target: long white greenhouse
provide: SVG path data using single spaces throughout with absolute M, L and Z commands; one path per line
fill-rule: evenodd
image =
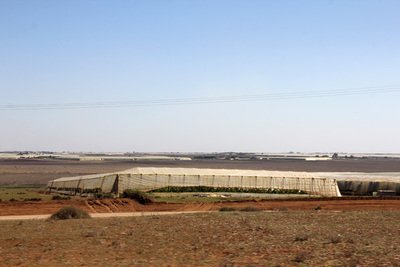
M 134 189 L 144 191 L 148 191 L 168 187 L 188 187 L 201 186 L 219 188 L 273 189 L 294 190 L 300 190 L 314 195 L 329 196 L 341 196 L 336 179 L 314 177 L 306 173 L 300 172 L 265 171 L 261 170 L 208 169 L 192 168 L 161 168 L 157 167 L 151 168 L 139 167 L 119 172 L 106 174 L 99 174 L 61 178 L 49 181 L 47 185 L 48 189 L 52 192 L 56 192 L 72 194 L 80 194 L 84 193 L 97 192 L 121 194 L 125 189 Z

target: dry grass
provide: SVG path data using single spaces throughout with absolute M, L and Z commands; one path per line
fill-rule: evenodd
M 305 212 L 289 211 L 268 213 L 258 212 L 239 212 L 192 214 L 183 215 L 83 220 L 51 221 L 0 222 L 0 256 L 3 265 L 13 266 L 20 264 L 28 266 L 57 265 L 91 265 L 95 264 L 106 265 L 172 265 L 176 266 L 193 265 L 234 266 L 248 265 L 285 266 L 307 265 L 328 266 L 394 266 L 400 262 L 400 233 L 397 226 L 400 219 L 400 211 L 350 212 L 309 211 Z
M 78 197 L 63 196 L 56 194 L 50 194 L 46 193 L 46 185 L 39 185 L 21 184 L 23 185 L 0 186 L 0 201 L 39 201 L 60 200 L 77 199 Z
M 32 187 L 31 185 L 23 185 L 23 186 L 16 187 L 18 186 L 13 187 L 7 186 L 0 187 L 0 199 L 3 201 L 8 201 L 13 200 L 20 201 L 32 199 L 50 200 L 52 196 L 44 194 L 38 192 L 39 188 Z

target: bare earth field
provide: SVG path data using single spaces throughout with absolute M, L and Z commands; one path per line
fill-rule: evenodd
M 110 213 L 133 212 L 151 212 L 174 211 L 217 211 L 222 207 L 233 207 L 239 209 L 250 206 L 259 208 L 263 210 L 315 210 L 319 205 L 323 210 L 346 211 L 355 211 L 362 210 L 366 211 L 377 210 L 400 210 L 400 198 L 396 197 L 344 197 L 342 198 L 319 198 L 297 199 L 265 199 L 245 201 L 203 202 L 175 203 L 163 203 L 158 202 L 142 205 L 134 200 L 128 199 L 104 199 L 100 200 L 94 199 L 90 199 L 46 201 L 14 201 L 16 202 L 4 201 L 0 202 L 0 216 L 15 215 L 28 215 L 51 214 L 65 206 L 73 206 L 78 207 L 92 213 Z
M 67 177 L 90 174 L 114 172 L 136 167 L 167 167 L 212 168 L 238 169 L 261 170 L 296 171 L 317 172 L 400 172 L 400 159 L 365 159 L 321 161 L 278 160 L 248 161 L 208 160 L 176 161 L 168 161 L 164 160 L 154 161 L 85 161 L 59 160 L 20 159 L 18 160 L 0 160 L 0 185 L 17 184 L 45 184 L 50 180 L 62 177 Z
M 30 221 L 0 221 L 0 257 L 2 266 L 94 266 L 126 266 L 130 265 L 145 266 L 399 266 L 400 258 L 400 231 L 396 226 L 400 219 L 400 211 L 355 211 L 337 212 L 321 210 L 323 211 L 282 211 L 269 213 L 259 212 L 226 212 L 102 219 L 51 221 L 38 220 Z

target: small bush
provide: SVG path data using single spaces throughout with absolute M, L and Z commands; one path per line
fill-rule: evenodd
M 292 190 L 276 189 L 270 188 L 260 189 L 254 188 L 220 187 L 217 188 L 205 186 L 195 186 L 181 187 L 167 186 L 167 187 L 156 189 L 150 192 L 222 192 L 245 193 L 257 193 L 280 194 L 307 194 L 306 192 L 299 190 Z
M 257 207 L 250 206 L 240 209 L 240 211 L 247 212 L 258 212 L 262 211 L 262 209 Z
M 43 199 L 39 198 L 25 198 L 24 201 L 40 201 Z
M 50 219 L 52 220 L 56 220 L 75 219 L 88 219 L 92 217 L 85 211 L 79 208 L 70 206 L 72 207 L 66 207 L 62 208 L 58 211 L 55 213 L 51 215 Z
M 115 195 L 111 193 L 106 193 L 96 192 L 98 193 L 94 193 L 94 198 L 97 199 L 111 198 L 115 198 Z
M 295 237 L 295 241 L 301 242 L 306 241 L 308 240 L 308 236 L 306 235 L 299 235 Z
M 338 236 L 332 236 L 329 238 L 331 243 L 335 244 L 340 243 L 342 242 L 342 238 L 340 234 L 336 235 Z
M 55 195 L 53 197 L 52 195 L 52 200 L 69 200 L 72 198 L 70 196 L 62 197 L 64 196 Z
M 298 252 L 295 257 L 293 261 L 300 263 L 301 263 L 308 259 L 309 257 L 309 253 L 305 252 Z
M 237 209 L 233 207 L 223 207 L 218 210 L 221 212 L 226 212 L 237 211 Z
M 128 189 L 127 189 L 123 192 L 122 197 L 124 198 L 128 198 L 133 199 L 137 201 L 141 204 L 145 205 L 149 203 L 152 203 L 152 200 L 149 198 L 147 193 L 138 190 Z

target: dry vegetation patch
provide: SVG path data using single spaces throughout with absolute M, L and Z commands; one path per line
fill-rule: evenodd
M 48 194 L 44 194 L 43 189 L 46 185 L 11 185 L 9 186 L 0 186 L 0 200 L 3 201 L 34 201 L 49 200 L 52 198 Z
M 259 212 L 227 212 L 161 216 L 83 220 L 43 221 L 0 221 L 0 256 L 4 265 L 67 265 L 91 265 L 95 264 L 108 265 L 126 265 L 130 264 L 145 265 L 225 265 L 230 266 L 251 265 L 278 266 L 314 265 L 323 266 L 376 266 L 380 265 L 395 266 L 400 260 L 400 235 L 397 225 L 400 218 L 400 211 L 339 212 L 321 211 L 290 211 L 269 213 Z
M 86 211 L 76 207 L 71 206 L 67 206 L 62 208 L 58 211 L 52 214 L 49 219 L 52 220 L 58 220 L 77 219 L 88 219 L 92 217 L 86 212 Z

